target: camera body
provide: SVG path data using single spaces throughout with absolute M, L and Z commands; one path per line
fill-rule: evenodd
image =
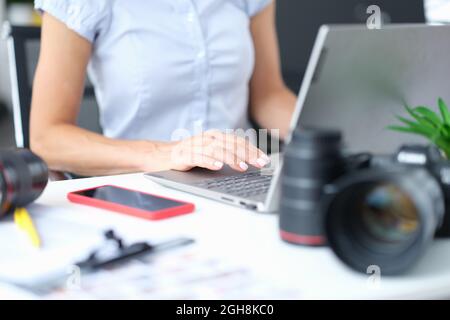
M 360 169 L 384 171 L 388 173 L 392 171 L 402 171 L 406 174 L 414 174 L 414 170 L 418 172 L 422 170 L 422 175 L 427 175 L 417 185 L 421 192 L 426 194 L 435 201 L 438 206 L 433 214 L 438 214 L 439 223 L 435 235 L 437 237 L 450 237 L 450 162 L 444 158 L 442 154 L 438 148 L 430 145 L 403 145 L 394 156 L 370 156 L 371 159 L 368 168 L 356 168 L 356 172 L 349 172 L 346 174 L 357 175 Z M 436 190 L 434 181 L 438 183 L 439 190 Z M 351 185 L 351 176 L 348 181 Z
M 294 133 L 292 140 L 286 151 L 282 180 L 282 197 L 280 211 L 280 235 L 283 240 L 293 244 L 311 246 L 322 246 L 329 245 L 342 261 L 358 271 L 365 272 L 369 266 L 376 265 L 382 268 L 383 274 L 398 274 L 410 268 L 434 237 L 450 237 L 450 164 L 435 147 L 414 145 L 401 147 L 395 155 L 345 154 L 340 131 L 299 131 Z

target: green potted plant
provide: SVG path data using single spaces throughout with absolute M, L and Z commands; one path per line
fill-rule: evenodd
M 442 98 L 439 98 L 438 103 L 440 114 L 437 113 L 427 106 L 420 106 L 413 108 L 407 105 L 405 107 L 406 110 L 412 119 L 408 119 L 397 115 L 397 118 L 403 124 L 402 126 L 398 125 L 389 126 L 388 129 L 399 132 L 408 133 L 419 135 L 425 138 L 438 147 L 450 161 L 450 112 L 448 107 Z

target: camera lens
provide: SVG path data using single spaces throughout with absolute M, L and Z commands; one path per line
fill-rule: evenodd
M 0 152 L 0 217 L 4 216 L 16 208 L 25 206 L 37 199 L 46 187 L 48 180 L 48 169 L 45 163 L 37 156 L 28 150 L 22 149 L 11 151 L 4 151 Z
M 320 246 L 325 245 L 324 222 L 321 204 L 324 191 L 324 186 L 334 180 L 342 174 L 343 168 L 343 161 L 341 155 L 341 142 L 342 138 L 340 132 L 331 130 L 296 130 L 291 141 L 285 152 L 281 185 L 282 194 L 280 208 L 280 233 L 283 240 L 294 244 L 312 246 Z
M 381 272 L 386 275 L 402 273 L 413 265 L 433 239 L 436 231 L 440 225 L 444 216 L 444 199 L 439 183 L 425 170 L 400 167 L 387 170 L 375 169 L 358 172 L 337 182 L 334 195 L 330 196 L 325 221 L 328 242 L 336 254 L 351 267 L 361 272 L 366 272 L 368 267 L 377 266 L 381 268 Z
M 419 229 L 419 216 L 416 208 L 414 204 L 407 194 L 402 191 L 399 187 L 391 184 L 381 184 L 379 185 L 374 185 L 362 199 L 356 205 L 356 209 L 360 214 L 360 220 L 363 231 L 371 238 L 382 243 L 393 244 L 403 243 L 413 237 Z

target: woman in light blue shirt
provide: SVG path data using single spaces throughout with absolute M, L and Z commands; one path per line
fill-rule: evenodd
M 275 28 L 275 5 L 271 0 L 37 0 L 34 6 L 43 13 L 41 53 L 35 77 L 31 119 L 31 148 L 47 161 L 51 169 L 86 175 L 112 174 L 138 171 L 187 170 L 197 166 L 218 171 L 226 164 L 239 171 L 246 171 L 249 165 L 260 167 L 267 165 L 269 161 L 266 155 L 244 139 L 230 133 L 228 129 L 249 129 L 249 115 L 263 128 L 279 129 L 281 136 L 286 135 L 290 118 L 295 104 L 295 95 L 284 86 L 281 75 Z M 94 83 L 104 136 L 76 127 L 76 120 L 80 106 L 86 72 Z M 192 136 L 176 141 L 172 141 L 178 132 L 189 132 Z

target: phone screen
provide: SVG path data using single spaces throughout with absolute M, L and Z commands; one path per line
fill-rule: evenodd
M 170 208 L 178 207 L 184 205 L 184 203 L 158 197 L 136 191 L 128 190 L 117 187 L 108 186 L 97 188 L 75 193 L 82 196 L 105 201 L 138 209 L 149 211 L 158 211 Z

